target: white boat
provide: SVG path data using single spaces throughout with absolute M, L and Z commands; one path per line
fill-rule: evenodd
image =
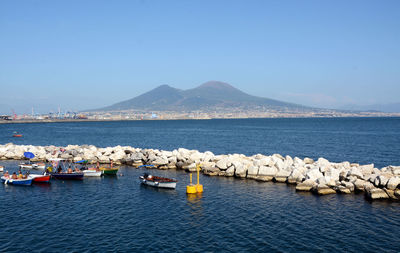
M 100 177 L 102 175 L 102 171 L 98 171 L 89 169 L 87 170 L 83 170 L 82 172 L 84 173 L 84 177 Z
M 19 179 L 13 179 L 9 177 L 3 176 L 2 175 L 1 179 L 4 184 L 21 185 L 31 185 L 33 180 L 33 178 L 29 176 L 27 178 Z
M 30 176 L 33 180 L 33 182 L 48 183 L 49 183 L 51 178 L 50 174 L 43 173 L 45 174 L 29 174 L 29 178 Z
M 176 184 L 178 181 L 174 179 L 172 179 L 161 177 L 153 176 L 146 173 L 144 175 L 139 177 L 142 183 L 143 184 L 148 185 L 153 187 L 162 188 L 174 189 L 176 188 Z
M 34 169 L 43 170 L 45 169 L 45 163 L 35 163 L 33 164 L 32 165 L 33 170 Z
M 24 169 L 32 169 L 33 168 L 33 164 L 29 163 L 20 163 L 19 166 L 19 168 Z
M 0 166 L 0 172 L 3 172 L 4 171 L 4 167 L 2 166 Z
M 45 164 L 43 163 L 20 163 L 19 166 L 22 169 L 33 169 L 44 170 L 45 168 Z

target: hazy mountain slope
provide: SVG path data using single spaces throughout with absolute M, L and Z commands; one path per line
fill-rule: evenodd
M 97 111 L 118 110 L 126 110 L 130 109 L 137 110 L 160 111 L 164 110 L 175 111 L 198 110 L 229 109 L 240 108 L 244 109 L 260 107 L 265 108 L 279 108 L 304 109 L 304 106 L 284 102 L 267 98 L 258 97 L 247 94 L 235 88 L 229 84 L 217 81 L 209 81 L 195 88 L 186 90 L 180 90 L 166 85 L 162 85 L 152 90 L 134 98 L 114 104 L 105 108 L 97 109 Z
M 182 91 L 178 89 L 171 87 L 168 85 L 162 85 L 150 91 L 131 99 L 117 103 L 113 105 L 103 108 L 97 110 L 118 110 L 139 109 L 160 110 L 164 110 L 183 98 Z

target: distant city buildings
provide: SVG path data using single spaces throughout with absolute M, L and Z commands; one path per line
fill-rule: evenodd
M 221 108 L 220 110 L 206 111 L 184 111 L 180 112 L 172 111 L 139 111 L 132 110 L 110 111 L 84 112 L 78 114 L 74 113 L 68 113 L 60 115 L 51 114 L 33 115 L 21 115 L 17 116 L 5 115 L 0 115 L 0 122 L 4 123 L 15 122 L 48 122 L 71 121 L 109 121 L 132 120 L 169 120 L 192 119 L 213 119 L 268 118 L 308 118 L 331 117 L 400 117 L 400 113 L 368 112 L 342 111 L 325 109 L 311 110 L 296 110 L 284 109 L 276 110 L 272 109 L 264 110 L 245 110 L 241 109 L 233 110 L 229 110 Z

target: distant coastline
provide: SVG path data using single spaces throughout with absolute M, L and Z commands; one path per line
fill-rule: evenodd
M 57 123 L 80 122 L 102 122 L 125 121 L 153 121 L 176 120 L 200 120 L 223 119 L 248 119 L 277 118 L 395 118 L 400 117 L 400 113 L 373 113 L 369 114 L 356 114 L 334 115 L 313 115 L 315 116 L 307 115 L 280 115 L 269 117 L 169 117 L 147 118 L 140 119 L 136 118 L 121 118 L 117 117 L 107 118 L 99 118 L 77 119 L 28 119 L 6 120 L 0 120 L 0 124 L 12 124 L 35 123 Z

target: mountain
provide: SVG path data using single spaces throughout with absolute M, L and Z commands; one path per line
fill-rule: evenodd
M 153 110 L 163 110 L 166 108 L 183 99 L 182 90 L 177 89 L 169 86 L 170 85 L 162 85 L 148 92 L 131 99 L 117 103 L 113 105 L 100 109 L 105 111 L 112 110 L 146 109 Z
M 182 90 L 174 88 L 168 85 L 162 85 L 150 91 L 131 99 L 117 103 L 107 107 L 95 110 L 97 111 L 126 110 L 132 109 L 135 110 L 158 111 L 177 111 L 198 110 L 241 109 L 254 109 L 258 108 L 269 109 L 280 109 L 284 108 L 297 109 L 305 109 L 305 107 L 300 105 L 250 95 L 243 92 L 227 83 L 216 81 L 209 81 L 195 88 L 186 90 Z

